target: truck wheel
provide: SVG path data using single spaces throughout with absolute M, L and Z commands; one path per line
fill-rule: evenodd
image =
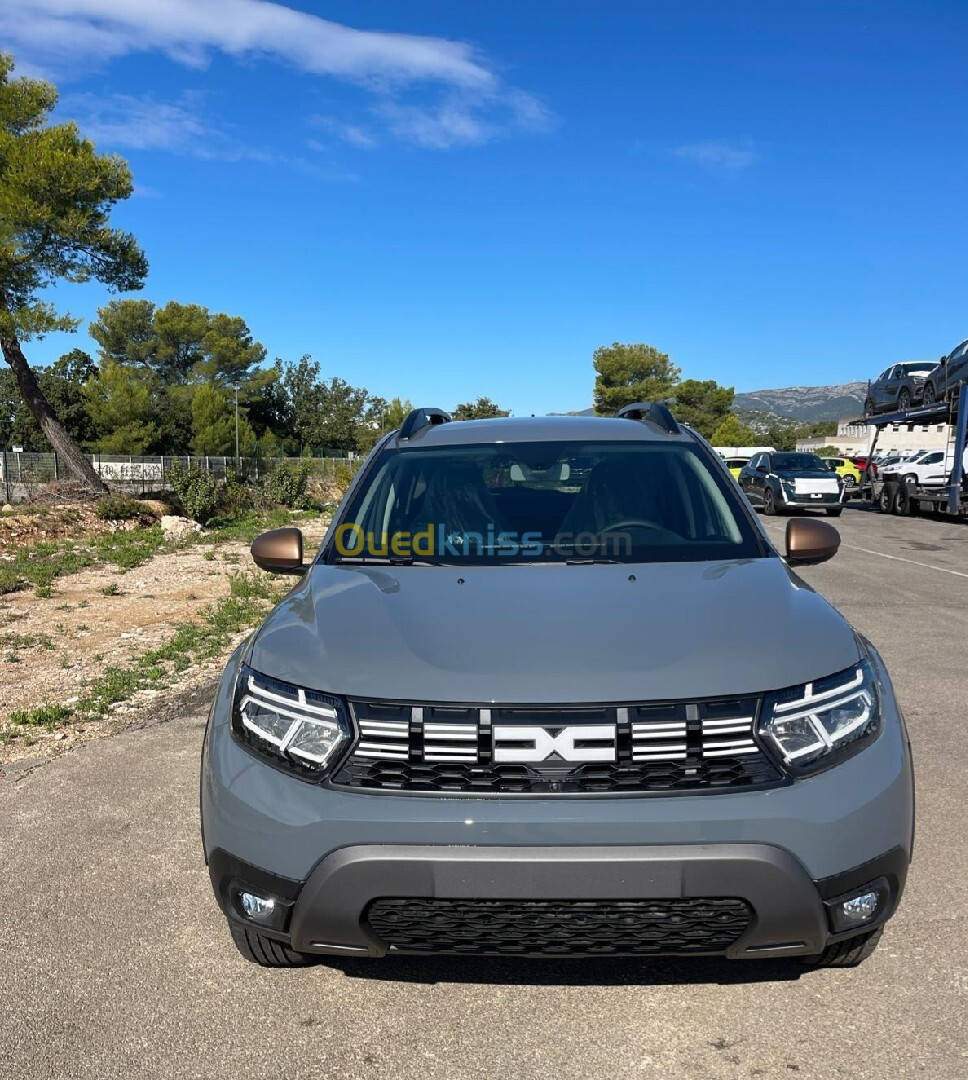
M 805 964 L 818 967 L 855 967 L 871 955 L 877 946 L 883 931 L 883 926 L 872 931 L 828 946 L 819 955 L 802 958 Z
M 895 513 L 899 516 L 913 516 L 919 511 L 919 505 L 911 494 L 907 484 L 901 484 L 897 491 L 895 507 Z
M 242 956 L 249 961 L 265 967 L 283 968 L 305 966 L 316 962 L 316 957 L 294 951 L 288 946 L 255 931 L 230 924 L 230 931 L 234 942 Z
M 772 489 L 768 487 L 764 491 L 764 507 L 763 505 L 764 514 L 768 516 L 775 516 L 777 512 L 774 493 Z
M 915 474 L 905 474 L 901 479 L 902 484 L 916 484 L 918 481 L 918 476 Z
M 843 508 L 841 507 L 834 508 L 828 508 L 824 511 L 828 517 L 837 517 L 841 516 Z
M 896 502 L 898 485 L 892 481 L 884 483 L 878 498 L 878 507 L 881 513 L 889 514 L 894 512 Z

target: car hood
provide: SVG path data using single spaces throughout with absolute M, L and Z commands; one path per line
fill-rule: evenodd
M 296 684 L 338 694 L 394 700 L 525 703 L 595 702 L 695 698 L 753 693 L 802 683 L 846 668 L 858 659 L 857 639 L 844 618 L 793 574 L 778 557 L 694 563 L 469 567 L 343 567 L 318 564 L 279 605 L 256 634 L 247 659 L 255 669 Z

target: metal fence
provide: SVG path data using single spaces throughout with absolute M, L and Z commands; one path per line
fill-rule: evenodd
M 270 458 L 219 456 L 162 456 L 93 454 L 89 456 L 96 471 L 110 488 L 140 494 L 167 488 L 172 467 L 185 468 L 194 465 L 206 472 L 224 478 L 229 471 L 244 479 L 257 482 L 265 476 L 281 461 L 308 463 L 314 475 L 321 477 L 335 477 L 341 465 L 356 465 L 360 460 L 340 457 L 302 458 Z M 70 475 L 55 453 L 0 452 L 0 489 L 6 502 L 28 497 L 35 488 L 62 479 L 70 479 Z

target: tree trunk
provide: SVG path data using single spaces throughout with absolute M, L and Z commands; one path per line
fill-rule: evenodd
M 21 396 L 40 427 L 43 434 L 68 470 L 84 486 L 94 493 L 103 493 L 108 490 L 90 461 L 57 418 L 41 390 L 15 336 L 0 336 L 0 345 L 4 358 L 15 374 Z

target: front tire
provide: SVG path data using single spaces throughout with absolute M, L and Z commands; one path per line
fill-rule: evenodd
M 911 408 L 911 398 L 910 391 L 906 388 L 902 388 L 899 393 L 897 403 L 898 411 L 905 411 Z
M 933 383 L 927 382 L 925 385 L 923 397 L 923 404 L 926 406 L 934 404 L 937 402 L 936 390 Z
M 856 967 L 871 955 L 876 948 L 883 932 L 883 926 L 862 935 L 829 945 L 819 955 L 803 958 L 803 963 L 814 967 Z
M 316 962 L 316 957 L 294 951 L 288 946 L 253 930 L 230 924 L 230 932 L 236 946 L 244 958 L 251 962 L 264 967 L 287 968 L 306 966 Z
M 777 512 L 774 492 L 771 488 L 767 487 L 764 492 L 763 500 L 764 500 L 763 510 L 765 515 L 770 516 L 775 516 Z

